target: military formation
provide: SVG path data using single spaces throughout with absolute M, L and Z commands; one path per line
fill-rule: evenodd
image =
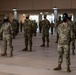
M 39 22 L 39 31 L 42 35 L 42 45 L 39 46 L 42 47 L 47 47 L 45 46 L 49 47 L 49 31 L 51 27 L 51 35 L 53 35 L 53 28 L 55 28 L 57 35 L 57 41 L 56 39 L 58 54 L 58 66 L 53 69 L 56 70 L 61 70 L 62 68 L 61 66 L 63 62 L 63 55 L 65 54 L 66 61 L 67 67 L 67 72 L 71 72 L 70 65 L 71 64 L 70 59 L 70 44 L 72 47 L 72 54 L 75 55 L 75 47 L 76 31 L 76 21 L 75 23 L 73 22 L 72 21 L 70 15 L 69 17 L 67 13 L 64 13 L 63 15 L 63 19 L 62 21 L 60 15 L 59 18 L 57 22 L 57 23 L 56 27 L 53 22 L 52 20 L 50 24 L 50 21 L 47 19 L 47 15 L 44 15 L 44 19 L 43 20 Z M 9 45 L 10 51 L 10 57 L 14 56 L 13 55 L 13 51 L 14 49 L 12 43 L 12 39 L 15 39 L 19 32 L 19 29 L 21 33 L 22 32 L 24 32 L 24 38 L 25 48 L 21 50 L 23 51 L 27 51 L 31 52 L 32 51 L 33 41 L 32 42 L 33 36 L 37 36 L 37 30 L 38 26 L 36 21 L 35 20 L 31 21 L 29 18 L 29 15 L 26 15 L 26 19 L 25 19 L 23 24 L 21 20 L 19 24 L 18 20 L 14 19 L 13 19 L 11 23 L 8 16 L 5 16 L 3 20 L 0 19 L 0 40 L 3 40 L 3 48 L 1 56 L 7 56 L 7 45 Z M 20 25 L 20 28 L 19 27 Z

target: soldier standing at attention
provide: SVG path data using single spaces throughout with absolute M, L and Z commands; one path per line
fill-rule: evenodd
M 37 29 L 38 27 L 36 21 L 34 19 L 33 24 L 33 33 L 35 37 L 37 34 Z
M 52 20 L 51 23 L 51 35 L 53 35 L 53 29 L 55 26 Z
M 43 45 L 42 43 L 41 47 L 45 47 L 45 37 L 47 41 L 47 47 L 49 47 L 49 35 L 50 23 L 46 18 L 46 15 L 44 15 L 44 21 L 43 19 L 41 25 L 42 23 L 42 39 Z
M 58 60 L 58 65 L 55 69 L 54 67 L 54 70 L 61 70 L 61 68 L 62 70 L 61 65 L 63 61 L 63 54 L 65 54 L 67 67 L 67 72 L 71 72 L 70 67 L 70 43 L 72 39 L 73 35 L 72 34 L 71 26 L 69 25 L 67 21 L 68 17 L 68 15 L 69 14 L 65 13 L 63 15 L 63 22 L 62 23 L 58 25 L 58 33 L 59 37 L 58 42 L 58 55 L 59 53 Z
M 73 34 L 73 38 L 71 42 L 72 44 L 72 55 L 75 55 L 75 33 L 74 28 L 74 24 L 71 19 L 71 17 L 68 17 L 68 23 L 71 27 Z
M 9 45 L 10 49 L 10 57 L 14 56 L 13 55 L 13 51 L 12 40 L 11 34 L 13 33 L 12 26 L 9 21 L 9 18 L 6 16 L 5 15 L 3 22 L 0 32 L 2 32 L 3 36 L 3 54 L 0 55 L 2 56 L 6 56 L 7 54 L 7 43 Z
M 17 24 L 14 18 L 12 22 L 11 25 L 12 23 L 13 34 L 13 38 L 14 40 L 17 33 L 16 32 L 17 26 Z
M 56 30 L 57 31 L 58 29 L 58 25 L 62 23 L 61 16 L 59 16 L 59 20 L 57 21 Z M 58 40 L 59 36 L 57 32 L 57 35 L 57 39 L 55 43 L 58 43 Z
M 33 30 L 33 24 L 31 20 L 29 20 L 29 15 L 26 15 L 26 18 L 24 22 L 24 32 L 25 44 L 25 49 L 24 47 L 23 51 L 28 51 L 28 44 L 30 49 L 29 51 L 32 51 L 32 42 Z
M 40 34 L 42 30 L 42 26 L 41 22 L 43 21 L 39 21 L 39 30 Z
M 2 24 L 3 22 L 1 18 L 0 19 L 0 30 L 2 26 Z M 2 32 L 0 35 L 0 40 L 2 40 Z
M 74 23 L 74 31 L 75 35 L 74 36 L 76 40 L 76 20 Z
M 22 21 L 20 21 L 20 32 L 22 32 L 22 29 L 23 25 Z

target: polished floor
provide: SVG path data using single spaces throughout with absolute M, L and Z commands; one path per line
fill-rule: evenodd
M 9 56 L 9 49 L 8 47 L 7 53 L 8 51 L 8 55 L 5 57 L 0 56 L 0 75 L 76 75 L 76 55 L 72 55 L 72 52 L 71 55 L 71 68 L 72 72 L 71 73 L 67 73 L 66 68 L 66 62 L 65 57 L 64 55 L 64 60 L 62 66 L 62 70 L 60 71 L 54 71 L 53 68 L 57 66 L 58 63 L 57 62 L 58 57 L 57 48 L 57 43 L 55 43 L 56 39 L 56 35 L 54 32 L 54 35 L 51 35 L 50 33 L 50 47 L 40 47 L 41 43 L 42 45 L 41 35 L 39 32 L 36 37 L 34 35 L 33 40 L 33 51 L 31 52 L 25 52 L 21 50 L 25 47 L 24 44 L 24 39 L 23 32 L 20 32 L 16 37 L 16 39 L 13 39 L 14 52 L 14 56 L 12 57 Z M 0 41 L 0 55 L 2 52 L 2 41 Z

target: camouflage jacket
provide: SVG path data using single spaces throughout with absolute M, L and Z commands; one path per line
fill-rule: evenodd
M 58 44 L 63 45 L 69 45 L 72 38 L 73 38 L 71 26 L 66 22 L 67 23 L 62 22 L 64 23 L 59 24 L 58 29 L 59 39 L 58 40 Z
M 30 33 L 28 34 L 32 34 L 33 32 L 32 28 L 33 30 L 33 24 L 31 20 L 27 19 L 24 21 L 24 33 L 26 34 Z
M 6 36 L 10 35 L 8 36 L 10 36 L 12 32 L 13 32 L 11 23 L 7 22 L 5 23 L 3 23 L 1 28 L 0 32 L 3 33 L 3 37 Z
M 74 22 L 74 30 L 76 33 L 76 22 Z
M 13 30 L 16 30 L 17 28 L 17 23 L 14 21 L 11 23 L 12 25 Z
M 38 28 L 37 23 L 33 21 L 33 29 L 37 29 Z
M 45 34 L 49 33 L 50 26 L 50 22 L 46 19 L 44 19 L 41 24 L 42 24 L 42 33 L 46 33 Z
M 51 28 L 54 28 L 55 27 L 54 23 L 51 23 Z
M 55 28 L 56 28 L 56 33 L 58 30 L 59 23 L 60 25 L 62 22 L 62 20 L 58 20 Z

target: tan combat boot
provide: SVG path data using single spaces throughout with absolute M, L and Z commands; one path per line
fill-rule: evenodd
M 72 55 L 75 55 L 75 51 L 73 49 L 72 51 Z
M 28 51 L 28 47 L 26 45 L 26 49 L 25 47 L 22 51 Z
M 10 57 L 14 56 L 13 55 L 13 51 L 10 52 Z
M 42 43 L 41 47 L 45 47 L 45 43 L 43 41 L 43 45 Z
M 70 67 L 70 65 L 67 65 L 67 72 L 71 72 Z
M 61 69 L 61 64 L 60 64 L 55 68 L 53 69 L 56 70 L 61 70 L 62 68 Z
M 3 54 L 0 55 L 2 56 L 6 56 L 7 54 L 7 52 L 5 50 Z
M 47 43 L 47 47 L 49 47 L 49 43 Z
M 32 50 L 32 46 L 30 46 L 30 48 L 29 52 L 33 51 Z

